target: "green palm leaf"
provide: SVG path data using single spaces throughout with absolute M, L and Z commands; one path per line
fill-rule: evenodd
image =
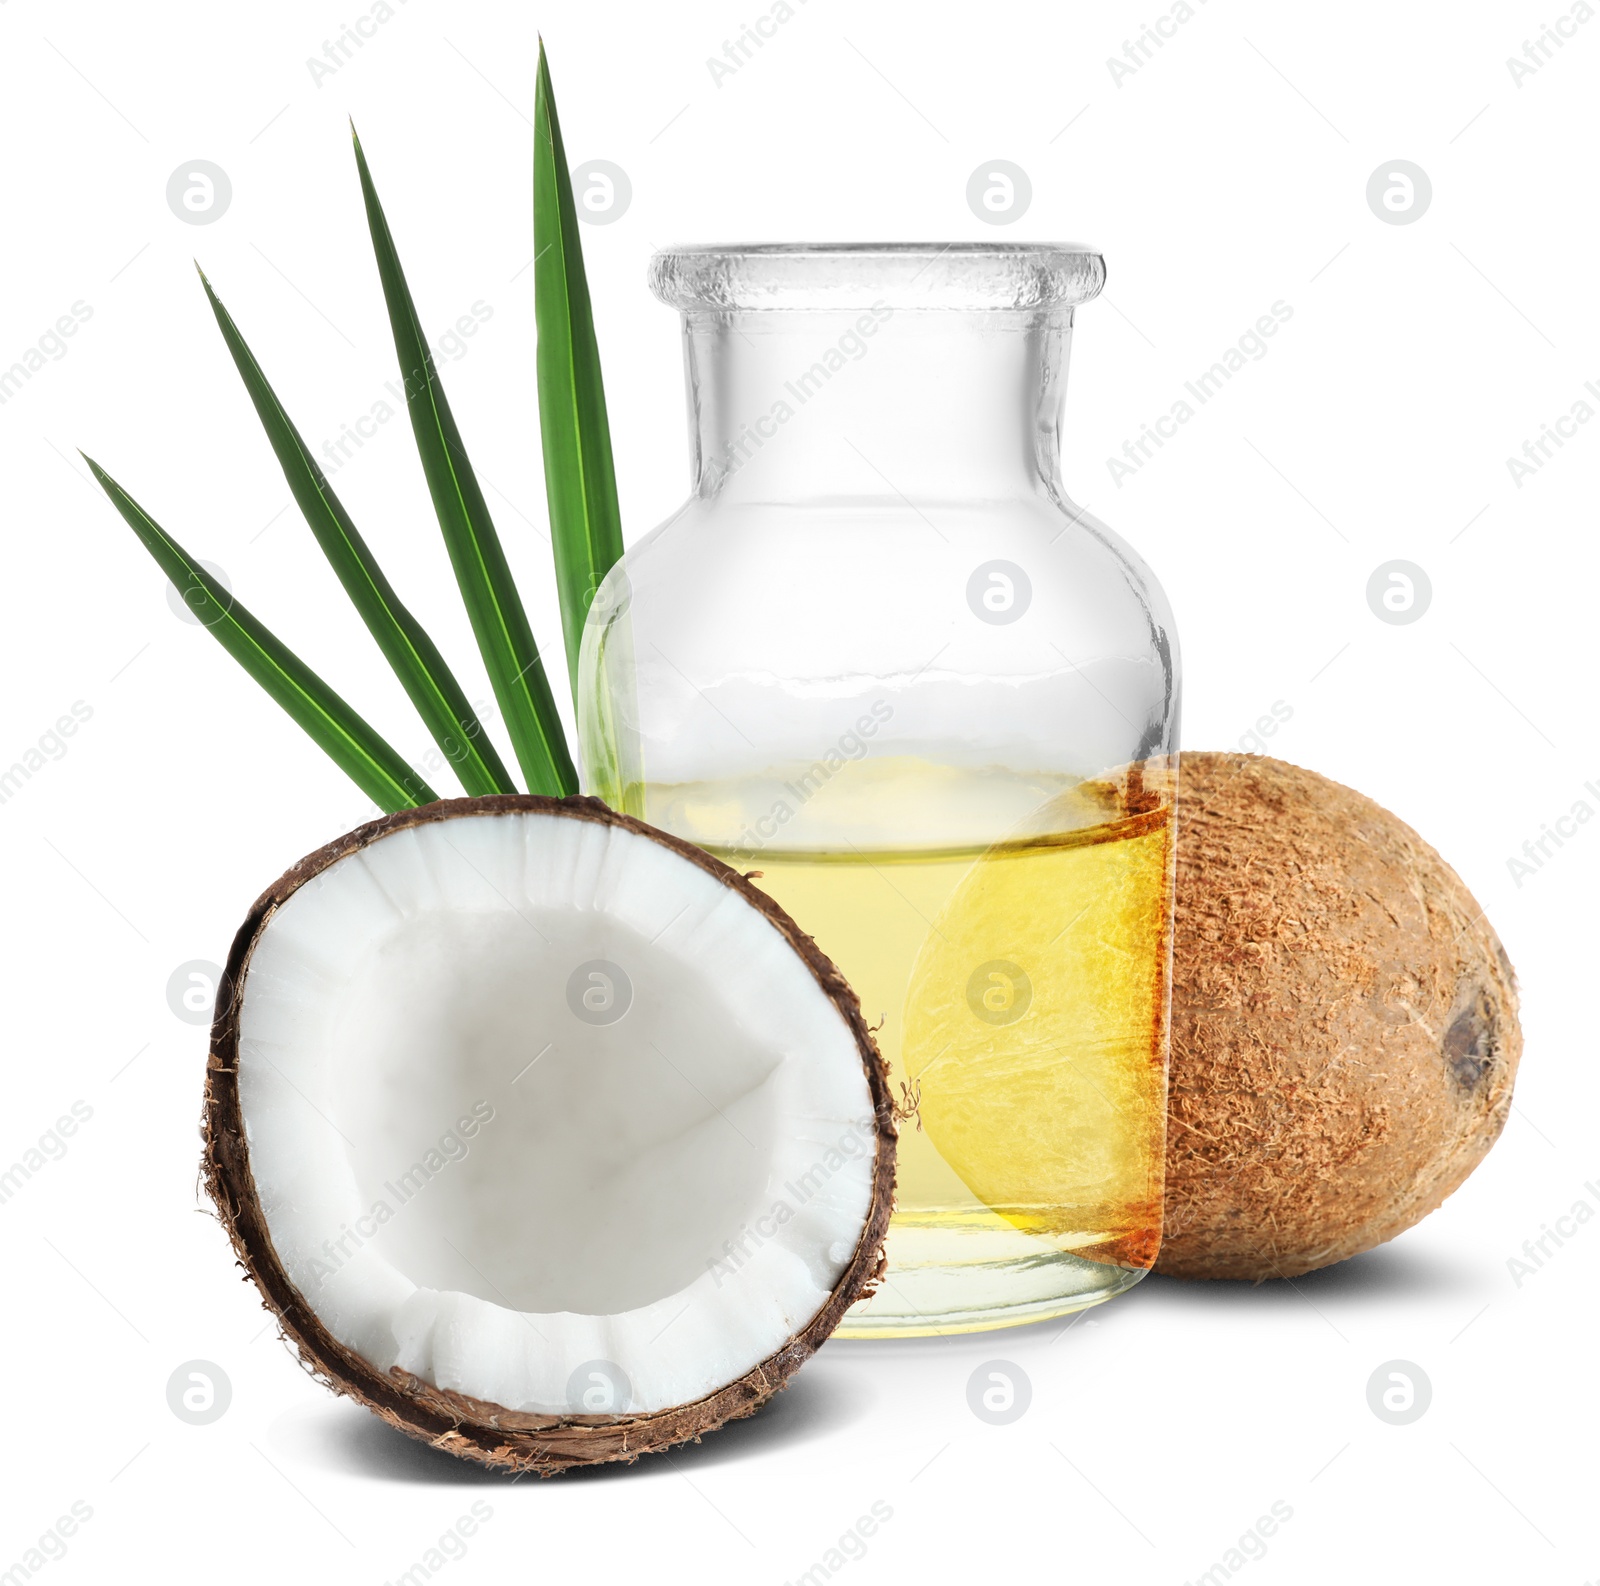
M 343 586 L 469 796 L 514 792 L 515 786 L 461 688 L 429 636 L 397 596 L 280 402 L 235 324 L 201 270 L 201 280 L 222 333 L 298 505 Z
M 601 368 L 570 180 L 545 52 L 541 39 L 537 76 L 533 181 L 538 394 L 545 481 L 569 675 L 576 695 L 580 645 L 586 617 L 598 585 L 623 551 L 612 451 Z
M 474 632 L 529 790 L 536 793 L 562 795 L 577 791 L 577 777 L 534 638 L 480 488 L 466 454 L 426 341 L 359 140 L 353 140 L 370 230 L 407 397 L 407 405 L 429 489 Z
M 404 759 L 330 688 L 233 598 L 92 459 L 85 456 L 85 461 L 116 508 L 182 595 L 189 608 L 234 659 L 378 805 L 390 812 L 434 801 L 438 795 L 408 766 Z

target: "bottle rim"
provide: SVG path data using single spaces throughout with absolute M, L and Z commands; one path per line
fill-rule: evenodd
M 872 308 L 1021 312 L 1070 307 L 1098 296 L 1107 275 L 1100 251 L 1075 243 L 907 242 L 856 242 L 852 243 L 780 243 L 678 246 L 656 252 L 649 263 L 648 283 L 656 298 L 686 314 Z

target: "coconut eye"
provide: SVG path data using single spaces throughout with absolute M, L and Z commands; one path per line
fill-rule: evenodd
M 217 1026 L 208 1102 L 208 1177 L 242 1257 L 305 1358 L 337 1386 L 422 1438 L 494 1464 L 544 1469 L 632 1456 L 695 1435 L 755 1408 L 811 1353 L 875 1276 L 888 1215 L 894 1133 L 882 1067 L 849 988 L 773 903 L 711 858 L 589 802 L 519 799 L 496 811 L 462 803 L 389 817 L 303 863 L 257 905 L 229 964 L 231 1003 Z

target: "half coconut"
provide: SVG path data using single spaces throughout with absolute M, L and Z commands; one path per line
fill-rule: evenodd
M 206 1182 L 240 1258 L 310 1369 L 409 1435 L 486 1465 L 545 1473 L 660 1450 L 750 1413 L 781 1387 L 880 1276 L 892 1194 L 895 1128 L 884 1068 L 848 984 L 777 905 L 714 857 L 591 800 L 509 796 L 445 801 L 367 824 L 299 863 L 259 900 L 237 935 L 219 993 L 206 1091 Z

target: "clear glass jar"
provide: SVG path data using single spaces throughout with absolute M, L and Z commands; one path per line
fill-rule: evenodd
M 1160 1237 L 1179 666 L 1169 607 L 1149 570 L 1112 532 L 1068 502 L 1059 477 L 1059 432 L 1073 310 L 1104 284 L 1100 255 L 1071 245 L 946 244 L 683 248 L 653 258 L 651 288 L 683 315 L 694 489 L 684 507 L 630 550 L 599 591 L 585 633 L 580 674 L 580 745 L 587 789 L 754 872 L 847 975 L 874 1025 L 905 1114 L 886 1281 L 848 1316 L 843 1336 L 902 1336 L 1003 1326 L 1063 1314 L 1128 1289 L 1153 1262 Z M 826 1189 L 822 1170 L 769 1189 L 792 1206 Z

